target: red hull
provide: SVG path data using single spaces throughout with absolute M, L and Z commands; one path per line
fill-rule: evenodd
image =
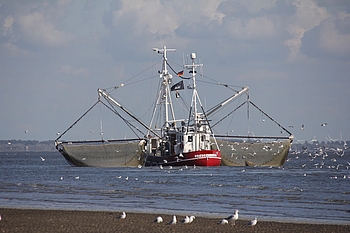
M 167 166 L 186 166 L 184 165 L 191 166 L 220 166 L 221 162 L 221 152 L 217 150 L 204 150 L 200 151 L 197 151 L 185 153 L 182 154 L 182 156 L 178 155 L 166 156 L 155 156 L 151 155 L 147 157 L 146 161 L 145 166 L 160 166 L 158 165 Z

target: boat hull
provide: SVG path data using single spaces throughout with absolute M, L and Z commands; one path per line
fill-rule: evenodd
M 221 152 L 218 150 L 203 150 L 199 151 L 195 151 L 181 154 L 181 155 L 164 156 L 160 156 L 148 155 L 145 162 L 145 166 L 160 166 L 158 165 L 167 166 L 220 166 L 221 164 Z

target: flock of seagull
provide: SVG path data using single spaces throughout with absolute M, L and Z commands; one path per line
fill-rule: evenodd
M 224 218 L 219 222 L 217 223 L 220 225 L 225 225 L 230 223 L 231 225 L 235 225 L 235 221 L 238 220 L 239 214 L 239 210 L 235 210 L 233 215 L 227 216 L 229 217 Z M 193 222 L 195 218 L 195 216 L 186 216 L 185 218 L 179 221 L 180 223 L 185 224 L 189 224 Z M 171 220 L 167 225 L 175 226 L 178 223 L 176 215 L 173 215 L 172 219 Z M 258 220 L 256 217 L 253 220 L 249 221 L 247 225 L 252 226 L 253 229 L 256 224 L 257 224 Z M 155 223 L 163 223 L 163 218 L 160 216 L 159 216 L 152 222 Z M 127 216 L 125 212 L 122 212 L 122 213 L 118 218 L 123 221 L 125 220 Z

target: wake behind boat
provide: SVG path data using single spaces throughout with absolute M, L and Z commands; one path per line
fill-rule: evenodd
M 289 133 L 289 137 L 273 137 L 274 142 L 266 142 L 261 140 L 267 138 L 261 137 L 259 142 L 253 137 L 247 137 L 248 141 L 236 140 L 240 138 L 224 135 L 215 136 L 213 128 L 239 108 L 232 110 L 215 124 L 212 123 L 215 114 L 226 107 L 241 95 L 248 93 L 249 87 L 244 87 L 207 111 L 203 105 L 197 90 L 197 69 L 202 70 L 203 64 L 196 62 L 197 58 L 195 53 L 190 54 L 190 63 L 183 66 L 183 71 L 177 72 L 171 67 L 167 56 L 168 52 L 175 52 L 175 49 L 164 48 L 152 50 L 162 55 L 162 69 L 159 73 L 159 86 L 153 106 L 149 123 L 146 123 L 134 114 L 118 100 L 112 96 L 111 92 L 124 85 L 114 87 L 112 91 L 105 89 L 98 89 L 98 101 L 63 133 L 56 140 L 56 148 L 66 159 L 69 163 L 75 166 L 115 167 L 126 166 L 217 166 L 221 165 L 236 166 L 281 166 L 286 160 L 292 139 L 291 133 L 276 122 L 284 130 Z M 136 138 L 114 140 L 66 141 L 59 140 L 91 110 L 98 104 L 104 105 L 123 121 L 134 134 Z M 181 80 L 174 83 L 171 71 Z M 248 99 L 246 103 L 258 107 Z M 178 118 L 178 112 L 182 113 L 182 117 Z M 189 78 L 183 75 L 187 71 Z M 185 92 L 189 92 L 187 100 Z M 280 138 L 285 141 L 277 142 Z

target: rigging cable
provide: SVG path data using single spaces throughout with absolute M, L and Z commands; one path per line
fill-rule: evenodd
M 249 106 L 249 100 L 250 102 L 249 93 L 247 96 L 247 102 L 246 100 L 247 104 L 247 132 L 249 136 L 250 133 L 250 114 L 249 109 L 250 111 Z
M 188 80 L 192 78 L 188 78 L 181 76 L 183 75 L 178 75 L 178 71 L 177 73 L 170 65 L 167 61 L 166 62 L 168 66 L 176 75 L 182 79 L 185 79 Z
M 214 128 L 217 124 L 218 124 L 223 121 L 223 120 L 229 116 L 244 105 L 246 102 L 244 102 L 241 104 L 232 111 L 218 121 L 210 127 Z
M 271 120 L 284 130 L 288 133 L 289 133 L 290 137 L 292 134 L 292 133 L 276 121 L 261 109 L 251 101 L 249 99 L 249 102 L 261 112 Z
M 68 131 L 83 118 L 88 112 L 96 106 L 96 104 L 100 102 L 100 99 L 98 99 L 84 114 L 80 117 L 67 129 L 57 138 L 56 137 L 56 141 L 57 141 Z
M 100 117 L 100 131 L 101 139 L 103 142 L 103 130 L 102 119 L 102 115 L 101 104 L 99 105 Z
M 124 82 L 124 85 L 128 82 L 135 78 L 141 74 L 152 68 L 160 63 L 159 61 L 158 63 L 156 63 L 142 71 L 132 77 L 128 79 Z M 145 79 L 137 81 L 136 81 L 132 83 L 128 84 L 129 85 L 140 82 L 144 80 L 147 80 Z M 105 89 L 116 89 L 120 86 L 116 86 L 107 88 Z M 153 78 L 152 76 L 151 78 Z
M 121 118 L 124 122 L 137 137 L 140 138 L 137 134 L 133 128 L 134 128 L 138 131 L 140 132 L 138 133 L 145 134 L 141 131 L 127 120 L 127 119 L 120 115 L 117 110 L 113 107 L 112 108 L 112 104 L 107 100 L 106 100 L 111 106 L 106 105 L 105 103 L 101 101 L 101 103 L 114 113 Z

